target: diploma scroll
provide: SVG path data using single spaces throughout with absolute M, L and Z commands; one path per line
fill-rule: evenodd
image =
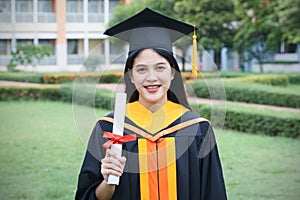
M 124 126 L 125 115 L 126 103 L 126 93 L 116 93 L 115 103 L 114 116 L 114 120 L 112 133 L 118 135 L 123 136 Z M 122 144 L 112 144 L 111 146 L 111 150 L 117 154 L 117 156 L 121 157 L 122 151 Z M 119 183 L 119 179 L 120 177 L 112 175 L 109 175 L 108 180 L 108 184 L 113 184 L 118 185 Z

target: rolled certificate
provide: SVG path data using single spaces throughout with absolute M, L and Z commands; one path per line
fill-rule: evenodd
M 112 133 L 118 135 L 123 136 L 124 126 L 125 115 L 126 103 L 126 93 L 116 93 L 115 103 L 114 116 L 114 120 Z M 122 151 L 122 144 L 112 144 L 111 146 L 111 150 L 116 153 L 117 156 L 121 157 Z M 113 184 L 118 185 L 119 183 L 119 179 L 120 177 L 113 175 L 109 175 L 108 180 L 108 184 Z

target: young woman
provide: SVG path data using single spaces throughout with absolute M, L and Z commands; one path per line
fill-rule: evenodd
M 138 200 L 142 199 L 149 200 L 186 200 L 201 199 L 209 200 L 226 199 L 226 193 L 220 161 L 213 131 L 208 121 L 198 116 L 190 110 L 185 93 L 183 83 L 178 65 L 171 50 L 160 47 L 151 47 L 150 43 L 146 43 L 143 48 L 131 49 L 125 66 L 124 75 L 126 90 L 129 99 L 126 107 L 124 136 L 134 134 L 136 138 L 123 143 L 123 156 L 119 157 L 110 150 L 105 150 L 102 146 L 107 140 L 104 135 L 108 132 L 112 132 L 113 117 L 112 113 L 101 119 L 96 123 L 90 138 L 86 154 L 79 177 L 76 199 L 111 199 Z M 111 174 L 121 177 L 119 185 L 111 185 L 107 183 L 107 178 Z

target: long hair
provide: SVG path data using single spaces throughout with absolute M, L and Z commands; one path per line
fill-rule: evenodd
M 172 53 L 167 50 L 159 48 L 150 48 L 152 49 L 157 53 L 165 58 L 169 63 L 171 67 L 171 68 L 175 69 L 175 74 L 174 78 L 171 82 L 170 88 L 167 92 L 167 96 L 168 100 L 182 105 L 189 109 L 190 109 L 187 99 L 181 74 L 178 64 Z M 131 51 L 128 56 L 125 66 L 124 73 L 125 91 L 127 94 L 129 100 L 127 101 L 132 102 L 137 101 L 139 98 L 139 94 L 134 84 L 131 82 L 129 74 L 131 73 L 130 70 L 132 70 L 134 61 L 141 51 L 145 50 L 143 49 L 139 49 L 137 50 Z

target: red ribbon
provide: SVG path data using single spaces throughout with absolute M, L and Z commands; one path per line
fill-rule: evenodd
M 110 139 L 110 140 L 104 143 L 103 146 L 106 150 L 107 149 L 113 144 L 123 144 L 123 143 L 132 141 L 136 140 L 136 136 L 135 134 L 131 134 L 123 136 L 117 135 L 118 134 L 113 134 L 110 132 L 104 132 L 103 137 L 106 138 Z

